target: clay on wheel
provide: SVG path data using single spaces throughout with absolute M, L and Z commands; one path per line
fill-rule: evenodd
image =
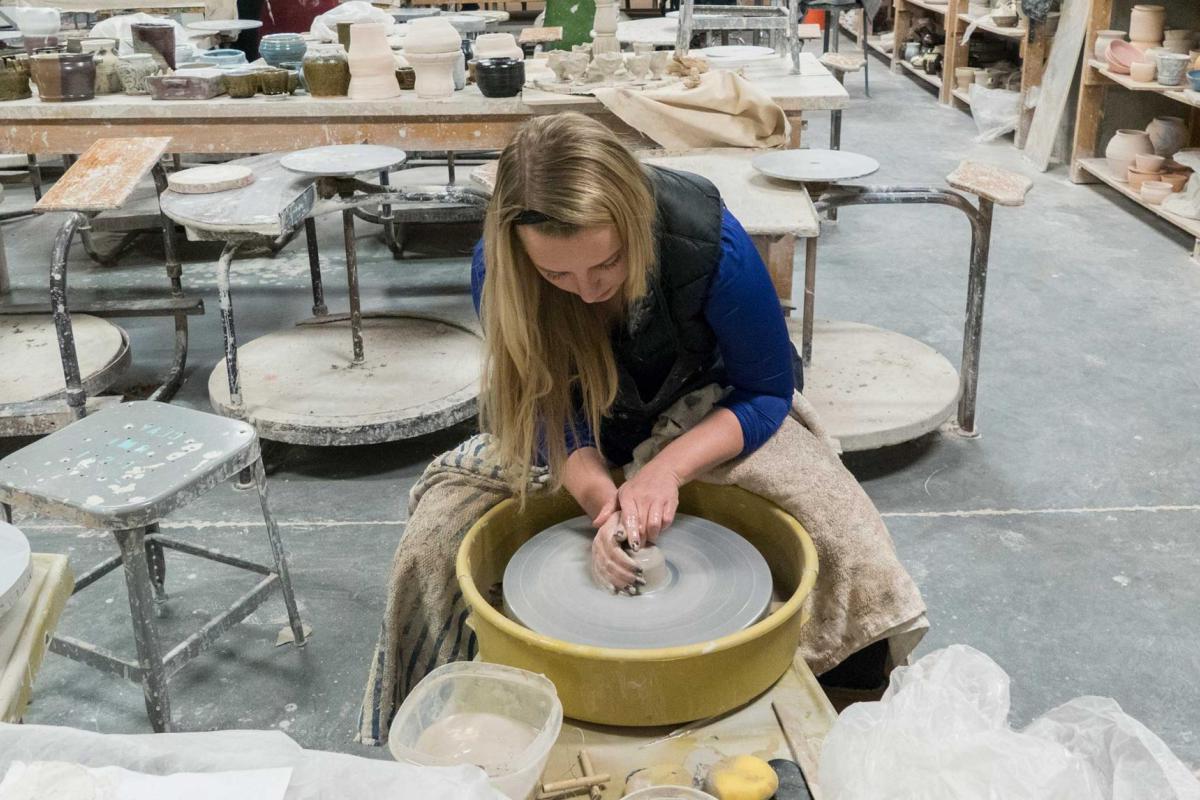
M 645 584 L 640 587 L 640 593 L 644 594 L 661 589 L 667 585 L 669 580 L 669 573 L 666 561 L 661 548 L 652 545 L 631 553 L 632 558 L 641 570 Z

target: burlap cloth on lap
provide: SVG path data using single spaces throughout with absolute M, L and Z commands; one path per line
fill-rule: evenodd
M 809 601 L 812 612 L 798 649 L 816 674 L 822 674 L 865 645 L 887 638 L 894 664 L 903 664 L 928 627 L 923 601 L 913 581 L 898 560 L 887 528 L 869 498 L 842 463 L 806 399 L 796 394 L 792 413 L 766 444 L 748 456 L 730 461 L 700 478 L 703 482 L 737 485 L 774 502 L 802 523 L 814 540 L 819 560 L 818 580 Z M 510 495 L 485 435 L 477 435 L 431 463 L 410 494 L 408 524 L 394 561 L 384 622 L 365 690 L 358 738 L 365 743 L 382 744 L 387 738 L 387 726 L 403 698 L 424 675 L 445 662 L 473 658 L 477 648 L 455 575 L 456 552 L 469 527 L 488 510 Z M 699 422 L 723 395 L 720 387 L 711 386 L 683 397 L 658 420 L 651 438 L 638 447 L 625 474 L 632 475 L 669 442 Z M 547 475 L 535 475 L 535 491 L 545 490 Z
M 701 74 L 699 87 L 688 89 L 681 84 L 640 92 L 623 88 L 598 88 L 593 94 L 601 103 L 624 122 L 670 151 L 717 147 L 771 148 L 786 145 L 789 135 L 789 123 L 782 109 L 771 97 L 734 71 L 720 69 Z

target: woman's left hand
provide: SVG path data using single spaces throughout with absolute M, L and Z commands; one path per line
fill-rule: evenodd
M 619 487 L 617 499 L 625 532 L 632 549 L 636 550 L 646 545 L 655 543 L 659 535 L 673 523 L 679 501 L 680 480 L 671 469 L 655 464 L 653 460 L 631 479 Z

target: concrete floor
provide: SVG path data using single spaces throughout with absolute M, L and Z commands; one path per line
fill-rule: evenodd
M 1156 732 L 1193 768 L 1199 766 L 1200 646 L 1194 585 L 1200 566 L 1200 462 L 1195 421 L 1200 413 L 1200 359 L 1194 314 L 1200 306 L 1200 269 L 1188 259 L 1191 241 L 1104 188 L 1072 185 L 1061 168 L 1043 176 L 1028 169 L 1010 143 L 976 144 L 970 116 L 941 106 L 908 77 L 890 75 L 875 61 L 872 99 L 863 99 L 859 75 L 847 80 L 854 103 L 845 116 L 844 147 L 879 158 L 878 183 L 938 182 L 964 157 L 990 161 L 1033 176 L 1036 185 L 1024 209 L 996 209 L 979 402 L 981 439 L 967 442 L 937 433 L 909 446 L 849 459 L 891 526 L 899 552 L 923 590 L 933 627 L 920 652 L 964 642 L 991 654 L 1013 678 L 1013 722 L 1019 724 L 1079 694 L 1109 695 Z M 470 432 L 466 425 L 409 443 L 340 449 L 280 448 L 272 456 L 272 488 L 303 613 L 316 632 L 305 650 L 272 647 L 286 616 L 275 599 L 177 676 L 172 685 L 177 720 L 183 729 L 280 728 L 308 747 L 383 755 L 351 743 L 366 673 L 381 617 L 388 564 L 404 529 L 406 493 L 427 462 Z M 850 208 L 822 235 L 819 316 L 868 322 L 916 336 L 958 362 L 966 280 L 968 227 L 960 214 L 948 208 Z M 418 309 L 470 318 L 465 231 L 427 230 L 414 246 L 436 258 L 395 263 L 371 232 L 362 231 L 364 307 Z M 51 655 L 44 665 L 27 721 L 123 732 L 148 731 L 140 688 Z M 242 341 L 288 325 L 309 311 L 304 245 L 295 243 L 278 259 L 238 262 L 233 283 Z M 266 558 L 266 544 L 253 497 L 226 485 L 168 520 L 172 535 Z M 170 555 L 168 640 L 181 637 L 249 586 L 247 577 L 182 556 Z M 186 283 L 205 296 L 209 314 L 195 321 L 188 379 L 177 402 L 207 410 L 206 380 L 221 351 L 211 247 L 189 246 Z M 113 574 L 69 604 L 60 629 L 132 654 L 123 582 Z M 31 219 L 4 227 L 19 299 L 42 297 L 53 219 Z M 79 571 L 113 551 L 111 537 L 38 520 L 21 520 L 36 550 L 68 553 Z M 160 285 L 152 246 L 113 270 L 74 257 L 72 287 Z M 134 383 L 149 383 L 170 352 L 170 325 L 163 320 L 133 320 Z M 332 309 L 345 303 L 336 262 L 326 272 Z M 327 217 L 319 223 L 328 254 L 337 254 L 338 221 Z M 827 140 L 827 114 L 813 116 L 807 141 L 821 147 Z

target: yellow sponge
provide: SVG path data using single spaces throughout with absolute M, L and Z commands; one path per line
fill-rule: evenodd
M 768 763 L 757 757 L 746 755 L 742 755 L 719 762 L 712 767 L 705 784 L 705 790 L 720 800 L 767 800 L 775 794 L 779 784 L 777 775 Z

